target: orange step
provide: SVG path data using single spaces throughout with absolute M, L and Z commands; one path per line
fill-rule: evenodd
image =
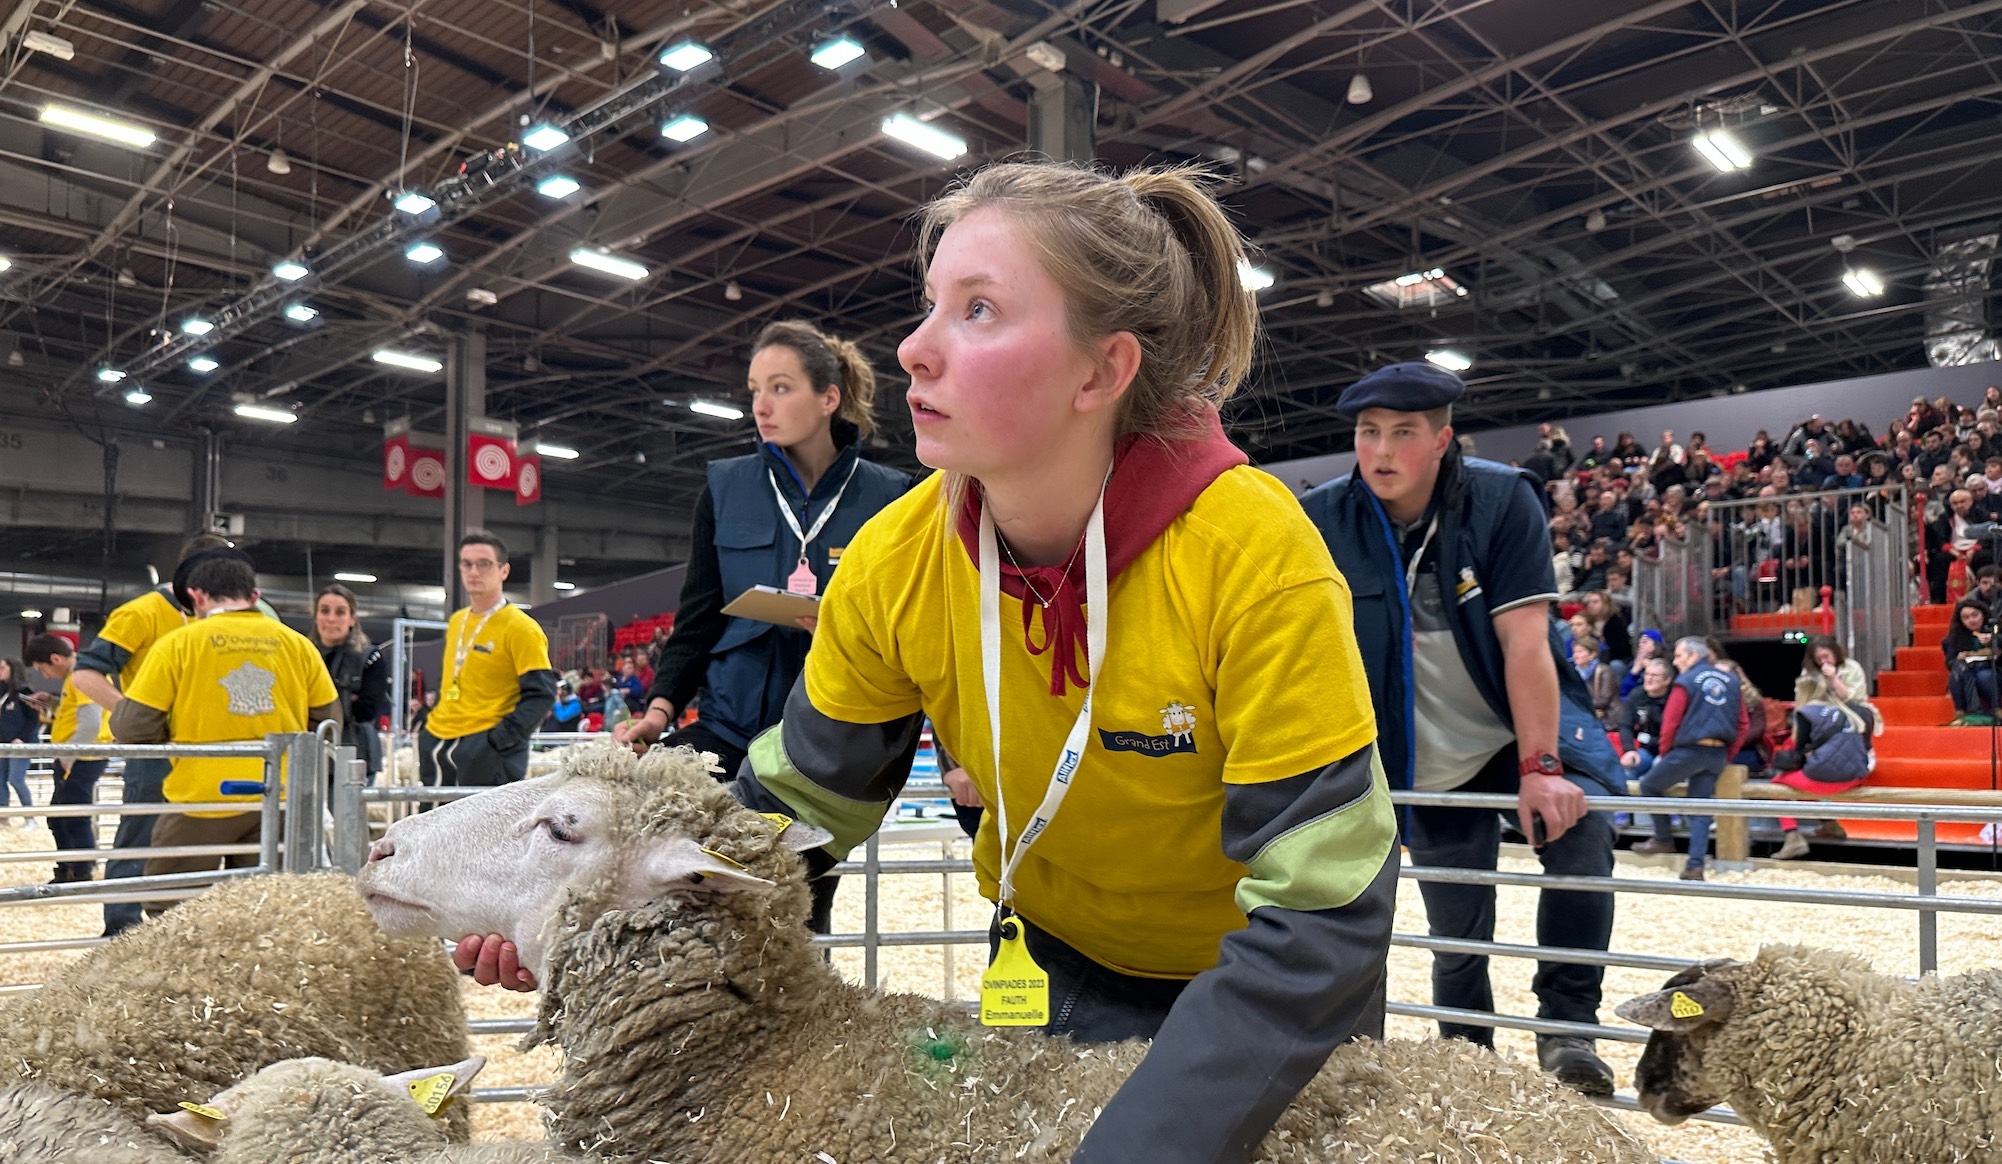
M 1947 759 L 1978 759 L 1986 763 L 1990 750 L 1989 732 L 1965 728 L 1888 726 L 1875 739 L 1874 745 L 1880 759 L 1896 756 Z M 1980 786 L 1987 787 L 1985 775 Z
M 1913 618 L 1918 621 L 1925 621 L 1929 620 L 1943 623 L 1949 620 L 1953 608 L 1952 604 L 1921 604 L 1911 608 Z
M 1950 696 L 1943 694 L 1928 696 L 1883 697 L 1875 701 L 1882 713 L 1887 727 L 1939 727 L 1948 723 L 1955 714 Z
M 1889 821 L 1863 821 L 1843 819 L 1841 823 L 1851 839 L 1901 842 L 1909 845 L 1916 844 L 1916 823 Z M 1979 845 L 1980 824 L 1968 822 L 1943 822 L 1936 825 L 1936 839 L 1941 843 Z
M 1944 654 L 1936 645 L 1916 645 L 1897 648 L 1895 656 L 1895 667 L 1897 671 L 1912 672 L 1944 672 L 1946 668 Z
M 1879 671 L 1878 676 L 1878 697 L 1913 697 L 1938 695 L 1947 691 L 1947 674 L 1943 671 Z
M 1992 772 L 1988 756 L 1946 759 L 1933 757 L 1887 756 L 1880 752 L 1876 768 L 1867 784 L 1895 787 L 1951 789 L 1988 788 Z M 1986 732 L 1957 728 L 1985 737 Z

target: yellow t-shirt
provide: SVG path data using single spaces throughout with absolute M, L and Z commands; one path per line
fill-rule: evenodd
M 535 670 L 551 670 L 547 637 L 540 625 L 510 602 L 484 619 L 463 608 L 450 617 L 445 641 L 438 702 L 426 721 L 426 730 L 437 739 L 455 739 L 491 729 L 513 711 L 519 699 L 519 677 Z M 462 672 L 456 665 L 462 637 L 475 631 L 466 647 Z
M 177 606 L 156 589 L 121 605 L 112 612 L 99 632 L 101 637 L 129 652 L 130 657 L 118 677 L 121 691 L 127 691 L 139 673 L 146 656 L 156 643 L 167 634 L 186 625 L 189 620 Z
M 113 738 L 109 726 L 109 715 L 105 714 L 76 687 L 72 677 L 65 677 L 60 699 L 51 719 L 49 743 L 66 744 L 80 742 L 111 742 Z M 79 742 L 78 735 L 80 718 L 95 719 L 97 726 L 94 733 Z
M 1284 485 L 1262 471 L 1240 466 L 1224 473 L 1111 583 L 1107 650 L 1085 755 L 1060 811 L 1017 869 L 1015 906 L 1028 919 L 1106 966 L 1148 976 L 1187 977 L 1216 965 L 1220 937 L 1247 922 L 1233 895 L 1247 869 L 1221 852 L 1225 785 L 1277 781 L 1301 775 L 1373 743 L 1376 725 L 1353 628 L 1350 594 L 1320 537 Z M 988 807 L 972 852 L 982 894 L 996 897 L 999 868 L 997 794 L 980 661 L 978 569 L 952 527 L 936 474 L 876 515 L 850 544 L 824 599 L 805 673 L 808 695 L 821 713 L 850 723 L 878 723 L 925 710 L 938 738 L 969 774 Z M 1010 829 L 1018 834 L 1042 799 L 1066 735 L 1082 706 L 1083 690 L 1050 696 L 1051 659 L 1025 648 L 1019 600 L 1002 595 L 1001 709 Z
M 168 633 L 153 645 L 143 669 L 125 690 L 125 696 L 168 715 L 170 739 L 177 743 L 213 743 L 263 740 L 267 735 L 309 730 L 309 709 L 335 703 L 339 698 L 317 648 L 305 637 L 253 610 L 222 612 Z M 263 780 L 265 768 L 259 759 L 177 759 L 163 786 L 166 800 L 175 803 L 258 799 L 253 796 L 224 797 L 219 790 L 223 780 Z

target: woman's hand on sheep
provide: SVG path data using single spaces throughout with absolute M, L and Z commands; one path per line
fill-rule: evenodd
M 649 746 L 660 738 L 668 726 L 668 719 L 650 707 L 646 713 L 619 724 L 613 729 L 613 738 L 616 743 L 633 747 L 635 751 L 643 755 Z
M 953 800 L 956 804 L 967 807 L 984 807 L 984 803 L 970 778 L 963 767 L 956 767 L 942 776 L 942 780 L 950 792 Z
M 1519 792 L 1519 821 L 1525 837 L 1535 838 L 1535 819 L 1540 818 L 1544 827 L 1544 842 L 1554 841 L 1587 814 L 1584 792 L 1564 777 L 1531 773 L 1521 778 Z
M 525 992 L 537 990 L 538 984 L 533 974 L 519 965 L 517 947 L 497 933 L 483 936 L 475 934 L 461 938 L 452 954 L 453 964 L 462 972 L 470 971 L 475 981 L 482 985 L 499 985 L 506 989 Z

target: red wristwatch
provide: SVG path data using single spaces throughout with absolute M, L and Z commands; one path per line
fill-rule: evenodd
M 1535 774 L 1558 776 L 1563 775 L 1563 768 L 1558 756 L 1545 752 L 1536 756 L 1519 760 L 1519 775 L 1524 776 Z

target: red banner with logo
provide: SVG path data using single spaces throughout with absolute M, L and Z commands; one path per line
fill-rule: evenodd
M 446 492 L 447 472 L 445 453 L 443 449 L 413 447 L 409 448 L 409 467 L 405 488 L 407 493 L 414 496 L 442 499 Z
M 383 451 L 383 485 L 386 490 L 406 489 L 410 465 L 410 421 L 404 417 L 385 426 L 385 441 Z
M 542 488 L 542 465 L 540 456 L 536 454 L 518 455 L 515 489 L 515 499 L 518 507 L 536 503 L 541 500 Z
M 469 434 L 467 453 L 467 483 L 474 486 L 512 491 L 516 488 L 517 467 L 513 441 L 494 435 L 476 432 Z

